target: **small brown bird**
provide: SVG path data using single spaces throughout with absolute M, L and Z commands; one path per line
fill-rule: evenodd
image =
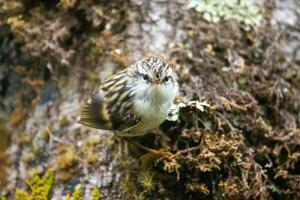
M 81 115 L 81 123 L 87 126 L 107 130 L 112 130 L 119 136 L 137 136 L 146 134 L 148 131 L 157 127 L 165 120 L 169 113 L 174 100 L 178 92 L 177 76 L 169 64 L 158 58 L 154 57 L 150 57 L 139 61 L 125 69 L 109 77 L 100 87 L 96 89 L 91 97 L 84 106 Z

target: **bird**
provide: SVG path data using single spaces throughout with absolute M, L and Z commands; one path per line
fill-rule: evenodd
M 100 129 L 113 131 L 119 137 L 130 137 L 141 136 L 156 128 L 164 122 L 171 110 L 171 108 L 179 89 L 176 73 L 170 64 L 160 58 L 151 56 L 140 60 L 130 65 L 126 68 L 108 77 L 99 87 L 95 89 L 90 98 L 84 104 L 81 113 L 80 123 L 89 127 Z

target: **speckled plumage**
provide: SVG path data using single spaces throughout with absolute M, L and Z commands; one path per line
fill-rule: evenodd
M 86 104 L 84 105 L 81 116 L 81 123 L 88 126 L 100 129 L 111 130 L 115 131 L 120 136 L 136 136 L 145 134 L 148 131 L 160 125 L 165 119 L 170 111 L 171 106 L 178 91 L 178 85 L 176 79 L 176 75 L 170 66 L 170 65 L 160 59 L 151 56 L 150 58 L 144 59 L 115 74 L 110 77 L 98 88 L 94 92 L 92 96 Z

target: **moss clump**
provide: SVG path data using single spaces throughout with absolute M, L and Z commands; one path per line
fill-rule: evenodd
M 15 195 L 14 199 L 17 200 L 30 200 L 32 199 L 29 194 L 29 193 L 25 191 L 20 189 L 16 189 Z
M 27 183 L 30 187 L 32 191 L 32 198 L 36 200 L 42 200 L 47 199 L 52 187 L 54 180 L 54 173 L 52 170 L 48 170 L 45 175 L 41 178 L 36 174 L 30 179 Z
M 142 187 L 143 187 L 145 191 L 152 191 L 154 188 L 155 184 L 153 178 L 153 174 L 151 172 L 145 171 L 147 172 L 142 173 L 139 177 L 138 181 Z
M 81 193 L 81 189 L 80 188 L 76 188 L 73 193 L 72 196 L 69 194 L 67 194 L 66 200 L 83 200 L 83 198 Z
M 75 189 L 75 190 L 72 196 L 72 200 L 83 200 L 80 188 L 79 188 Z
M 31 190 L 31 195 L 27 192 L 23 190 L 19 189 L 16 190 L 15 195 L 15 200 L 47 200 L 49 196 L 51 189 L 53 185 L 54 179 L 54 171 L 50 169 L 50 170 L 47 171 L 43 177 L 40 177 L 36 172 L 27 182 L 27 183 Z
M 100 200 L 100 193 L 98 188 L 96 187 L 94 187 L 92 191 L 92 200 Z

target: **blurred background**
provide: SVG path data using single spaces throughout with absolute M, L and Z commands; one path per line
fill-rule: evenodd
M 300 2 L 296 0 L 169 0 L 53 0 L 49 1 L 27 0 L 1 0 L 0 5 L 0 199 L 187 199 L 300 199 L 300 9 Z M 159 129 L 168 139 L 168 147 L 162 147 L 157 137 L 152 134 L 137 138 L 138 142 L 157 150 L 156 154 L 133 149 L 128 152 L 123 142 L 114 137 L 112 132 L 88 128 L 78 124 L 80 107 L 92 92 L 106 77 L 140 59 L 151 55 L 162 57 L 173 65 L 179 77 L 181 103 L 171 121 L 166 121 Z

